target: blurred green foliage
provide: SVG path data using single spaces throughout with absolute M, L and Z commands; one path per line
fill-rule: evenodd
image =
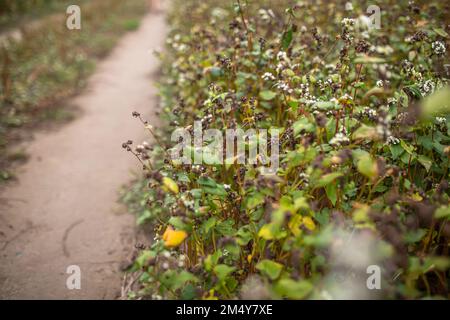
M 2 41 L 0 51 L 0 149 L 2 154 L 6 154 L 5 148 L 18 138 L 12 134 L 12 129 L 37 124 L 46 119 L 54 120 L 71 118 L 58 110 L 65 104 L 59 101 L 75 93 L 85 85 L 87 77 L 93 72 L 96 60 L 105 56 L 112 48 L 122 34 L 137 27 L 139 17 L 146 13 L 146 0 L 123 1 L 119 0 L 98 0 L 96 1 L 79 1 L 74 3 L 82 4 L 81 17 L 82 30 L 68 30 L 65 23 L 66 17 L 65 2 L 47 1 L 22 1 L 28 3 L 20 6 L 21 1 L 2 2 L 2 12 L 12 12 L 20 14 L 38 7 L 53 6 L 59 8 L 56 15 L 48 15 L 40 19 L 38 24 L 24 24 L 20 27 L 21 39 L 9 39 Z M 0 157 L 0 167 L 6 167 L 5 157 Z

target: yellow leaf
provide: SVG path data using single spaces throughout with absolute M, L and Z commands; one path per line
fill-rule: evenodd
M 274 237 L 271 229 L 271 225 L 269 224 L 267 224 L 263 226 L 262 227 L 258 232 L 258 236 L 267 240 L 272 240 Z
M 418 194 L 420 193 L 415 193 L 410 196 L 410 197 L 413 201 L 418 202 L 422 201 L 424 199 Z
M 289 228 L 294 235 L 297 236 L 301 233 L 300 227 L 302 223 L 302 216 L 300 215 L 294 215 L 289 222 L 288 225 Z
M 311 217 L 307 216 L 306 216 L 302 218 L 303 222 L 303 223 L 306 228 L 312 231 L 315 230 L 316 226 L 314 222 Z
M 217 300 L 219 299 L 215 296 L 214 291 L 214 289 L 210 289 L 208 294 L 205 293 L 203 297 L 203 300 Z
M 176 194 L 180 191 L 179 190 L 178 186 L 171 178 L 167 177 L 163 177 L 163 180 L 162 180 L 165 187 L 172 192 Z
M 253 257 L 252 254 L 250 254 L 247 256 L 247 260 L 250 265 L 251 262 Z
M 179 230 L 175 230 L 171 227 L 169 225 L 165 231 L 162 237 L 165 246 L 171 248 L 178 247 L 187 237 L 187 233 L 184 231 Z

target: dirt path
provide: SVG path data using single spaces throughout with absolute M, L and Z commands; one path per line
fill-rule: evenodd
M 126 212 L 117 202 L 119 187 L 130 179 L 129 170 L 139 168 L 135 159 L 121 149 L 121 143 L 129 138 L 146 137 L 143 128 L 130 116 L 133 109 L 148 115 L 154 106 L 156 89 L 152 85 L 150 77 L 157 73 L 158 63 L 151 51 L 163 45 L 165 30 L 164 15 L 149 15 L 142 20 L 140 29 L 124 37 L 109 57 L 98 65 L 97 72 L 90 80 L 86 92 L 68 102 L 79 106 L 82 111 L 81 117 L 57 131 L 50 133 L 39 133 L 29 147 L 30 161 L 21 168 L 18 174 L 18 182 L 0 193 L 0 299 L 66 298 L 89 299 L 116 298 L 119 293 L 121 283 L 120 264 L 133 247 L 134 217 Z M 81 269 L 81 290 L 67 290 L 66 285 L 66 268 L 70 265 L 78 265 Z

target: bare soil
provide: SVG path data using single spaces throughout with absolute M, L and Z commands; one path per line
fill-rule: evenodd
M 16 173 L 18 179 L 0 192 L 0 299 L 113 299 L 120 295 L 122 277 L 120 266 L 134 247 L 135 229 L 134 217 L 126 212 L 125 208 L 117 202 L 119 188 L 130 179 L 130 170 L 140 168 L 136 160 L 121 148 L 121 143 L 130 138 L 136 140 L 145 137 L 144 129 L 131 116 L 132 111 L 141 112 L 157 126 L 157 119 L 152 112 L 156 107 L 156 89 L 152 83 L 158 70 L 158 62 L 152 51 L 163 46 L 166 29 L 164 16 L 155 14 L 145 16 L 138 31 L 127 34 L 108 57 L 98 65 L 96 73 L 90 78 L 86 91 L 67 102 L 80 108 L 81 116 L 63 127 L 47 132 L 38 132 L 26 148 L 30 159 Z M 81 269 L 81 290 L 69 290 L 66 286 L 66 270 L 69 265 L 78 265 Z

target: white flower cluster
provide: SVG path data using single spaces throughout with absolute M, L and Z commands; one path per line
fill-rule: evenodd
M 441 41 L 436 41 L 432 43 L 432 48 L 435 54 L 439 56 L 445 54 L 446 50 L 445 44 Z
M 434 92 L 435 90 L 435 85 L 433 81 L 431 80 L 426 80 L 420 87 L 421 94 L 424 96 L 428 95 Z
M 317 98 L 310 94 L 309 85 L 310 84 L 302 84 L 304 83 L 300 84 L 299 89 L 301 97 L 305 99 L 305 100 L 310 102 L 313 103 L 317 101 Z
M 184 206 L 189 210 L 194 211 L 195 209 L 195 204 L 194 200 L 191 200 L 187 199 L 185 194 L 183 194 L 180 198 L 180 199 L 183 203 Z
M 395 145 L 401 142 L 400 141 L 398 138 L 397 138 L 391 135 L 387 137 L 386 142 L 387 145 Z
M 325 91 L 326 88 L 332 85 L 333 82 L 331 78 L 329 78 L 324 81 L 320 80 L 321 79 L 317 80 L 317 83 L 319 87 L 322 92 Z
M 337 146 L 348 144 L 350 141 L 347 135 L 347 129 L 346 131 L 345 127 L 342 127 L 340 131 L 337 133 L 336 133 L 334 137 L 330 139 L 329 144 L 335 147 L 339 147 Z
M 446 126 L 447 120 L 445 117 L 437 117 L 435 118 L 438 125 L 443 127 Z
M 277 64 L 276 71 L 278 73 L 280 73 L 285 69 L 290 67 L 290 60 L 287 55 L 285 51 L 279 51 L 277 54 L 277 60 L 280 62 Z
M 308 188 L 309 182 L 309 178 L 310 178 L 308 174 L 303 172 L 299 174 L 300 181 L 301 179 L 302 181 L 302 186 L 306 188 L 307 186 Z
M 263 80 L 268 81 L 272 81 L 276 79 L 274 75 L 272 73 L 268 72 L 264 73 L 261 77 Z
M 185 265 L 186 256 L 183 254 L 182 253 L 179 257 L 178 266 L 179 268 L 183 268 Z
M 350 28 L 354 26 L 356 22 L 356 20 L 351 18 L 344 18 L 341 22 L 342 25 L 347 28 Z
M 373 109 L 368 107 L 364 107 L 361 113 L 365 116 L 371 120 L 376 120 L 377 116 L 377 111 Z
M 181 53 L 187 50 L 188 49 L 188 45 L 183 43 L 180 43 L 181 37 L 179 34 L 177 34 L 172 37 L 174 38 L 168 38 L 166 41 L 167 44 L 171 45 L 173 49 Z
M 275 84 L 276 88 L 284 92 L 285 93 L 292 94 L 293 92 L 293 91 L 287 83 L 283 81 L 280 81 Z
M 316 56 L 312 59 L 312 63 L 314 64 L 321 65 L 325 65 L 325 61 L 318 56 Z
M 353 97 L 347 93 L 344 94 L 344 95 L 339 98 L 339 100 L 353 100 Z
M 273 18 L 275 18 L 275 16 L 272 10 L 270 9 L 259 9 L 258 12 L 261 19 L 262 20 L 267 23 L 268 22 Z
M 395 98 L 391 98 L 393 97 L 387 99 L 387 104 L 390 106 L 392 106 L 398 102 L 399 101 Z
M 277 55 L 277 59 L 280 61 L 288 61 L 288 59 L 287 55 L 285 51 L 279 51 Z

